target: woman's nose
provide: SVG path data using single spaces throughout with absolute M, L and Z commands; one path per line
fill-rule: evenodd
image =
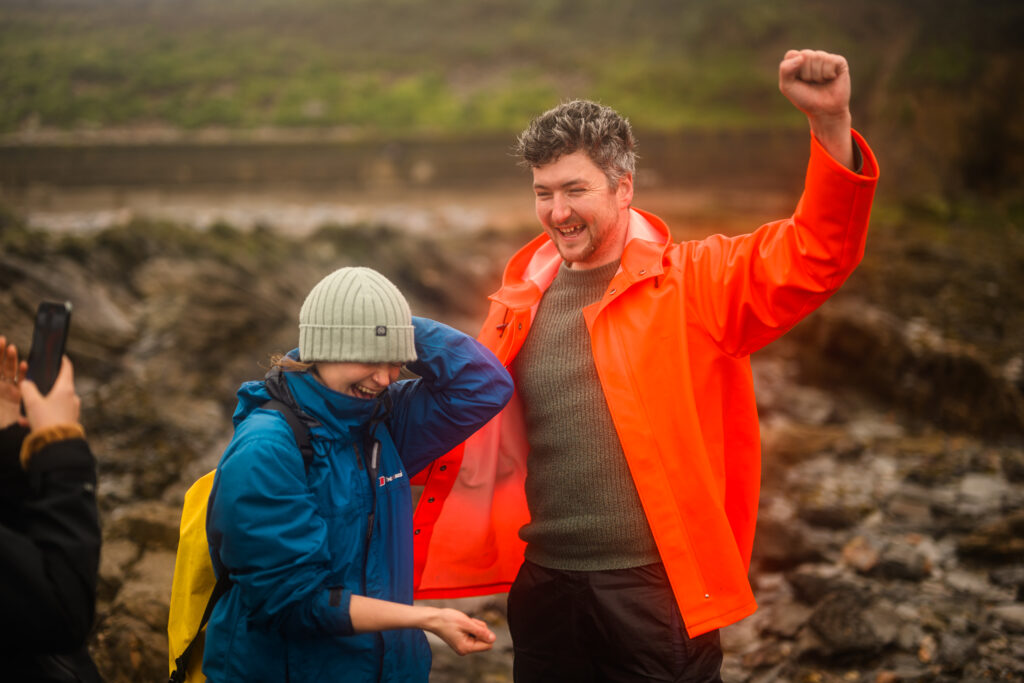
M 398 378 L 400 368 L 390 363 L 381 363 L 375 370 L 373 377 L 374 381 L 380 386 L 384 387 L 388 386 Z

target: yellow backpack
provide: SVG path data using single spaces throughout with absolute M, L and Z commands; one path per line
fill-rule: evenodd
M 169 649 L 169 683 L 199 683 L 206 680 L 201 671 L 205 639 L 205 627 L 219 598 L 231 588 L 231 582 L 226 572 L 218 579 L 214 572 L 206 534 L 207 505 L 216 469 L 197 480 L 187 491 L 183 503 L 178 547 L 172 584 L 168 627 Z M 272 398 L 260 407 L 280 411 L 291 428 L 303 459 L 307 475 L 313 457 L 308 428 L 296 415 L 293 409 L 281 401 Z
M 204 642 L 205 624 L 215 602 L 211 598 L 217 583 L 210 556 L 205 530 L 207 503 L 216 471 L 214 470 L 197 480 L 186 493 L 182 510 L 179 541 L 173 578 L 168 626 L 170 669 L 170 682 L 175 683 L 182 681 L 206 681 L 201 671 Z

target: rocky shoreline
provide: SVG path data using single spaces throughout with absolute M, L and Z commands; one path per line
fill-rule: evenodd
M 1003 334 L 990 343 L 985 326 L 953 314 L 954 304 L 930 311 L 938 292 L 900 225 L 882 226 L 879 242 L 847 289 L 776 345 L 753 357 L 765 451 L 762 501 L 751 575 L 760 610 L 723 633 L 726 681 L 766 682 L 1024 680 L 1024 392 L 1019 367 L 1024 348 L 1011 295 L 973 300 L 979 320 L 1002 320 Z M 445 235 L 411 234 L 383 225 L 328 226 L 296 240 L 262 227 L 244 233 L 222 224 L 200 231 L 164 223 L 140 222 L 83 236 L 35 233 L 8 214 L 0 218 L 0 316 L 4 333 L 24 347 L 30 335 L 30 312 L 38 300 L 71 298 L 76 304 L 69 351 L 76 363 L 87 431 L 98 457 L 104 534 L 99 613 L 93 644 L 95 658 L 109 681 L 162 680 L 166 675 L 166 618 L 181 501 L 188 484 L 215 464 L 229 436 L 234 390 L 241 381 L 259 376 L 268 354 L 294 345 L 294 314 L 308 288 L 330 269 L 349 264 L 373 265 L 406 291 L 414 310 L 473 333 L 505 260 L 524 235 L 508 230 Z M 511 681 L 511 656 L 502 595 L 462 603 L 497 629 L 499 643 L 489 654 L 458 659 L 436 642 L 433 681 Z M 1003 293 L 1019 290 L 1024 251 L 1019 237 L 973 256 L 948 243 L 942 254 L 956 269 L 979 270 Z

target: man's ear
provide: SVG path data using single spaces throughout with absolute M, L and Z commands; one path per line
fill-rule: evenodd
M 619 183 L 617 189 L 617 193 L 618 203 L 620 208 L 627 208 L 631 206 L 633 198 L 633 177 L 632 173 L 627 173 L 619 179 Z

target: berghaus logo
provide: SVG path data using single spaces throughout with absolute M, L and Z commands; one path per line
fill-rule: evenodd
M 389 476 L 379 476 L 379 487 L 383 487 L 386 484 L 390 482 L 403 477 L 403 472 L 399 472 Z

